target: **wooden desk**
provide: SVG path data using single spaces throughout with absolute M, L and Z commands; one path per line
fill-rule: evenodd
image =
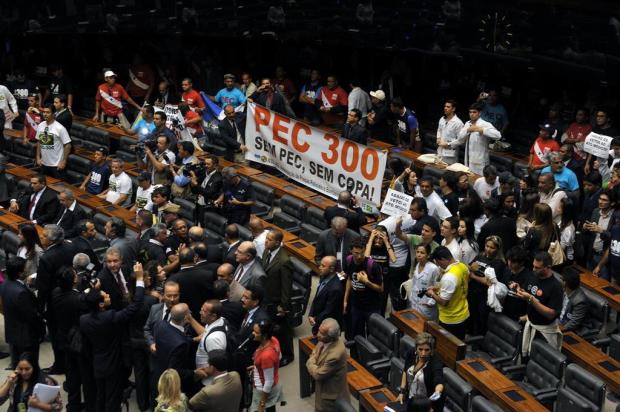
M 87 127 L 91 127 L 99 129 L 108 132 L 111 138 L 116 140 L 120 140 L 120 138 L 125 136 L 137 140 L 135 136 L 130 135 L 123 129 L 119 126 L 108 123 L 104 123 L 87 118 L 79 116 L 74 116 L 73 119 L 74 122 L 79 123 Z
M 433 321 L 426 321 L 424 325 L 424 331 L 431 334 L 435 340 L 435 347 L 436 352 L 443 361 L 445 365 L 453 369 L 456 367 L 457 362 L 465 358 L 466 344 L 443 328 L 437 323 Z
M 361 394 L 359 399 L 360 407 L 360 411 L 375 412 L 383 412 L 385 407 L 388 403 L 396 401 L 397 397 L 387 388 L 383 387 L 384 388 L 375 389 L 367 391 Z
M 222 158 L 219 159 L 219 164 L 221 168 L 230 167 L 234 168 L 237 172 L 243 176 L 247 177 L 251 177 L 257 175 L 265 173 L 258 169 L 253 168 L 249 166 L 243 165 L 228 161 Z
M 20 166 L 10 163 L 7 164 L 6 172 L 20 179 L 24 180 L 28 180 L 32 177 L 38 174 L 36 171 Z M 50 177 L 46 178 L 48 184 L 53 181 L 58 182 L 60 180 Z
M 312 270 L 316 273 L 318 273 L 318 266 L 315 262 L 315 247 L 310 244 L 301 238 L 296 239 L 284 243 L 285 248 L 292 254 L 300 259 L 305 263 L 310 266 Z
M 616 311 L 620 311 L 620 288 L 611 284 L 610 282 L 602 278 L 594 276 L 591 272 L 583 270 L 580 276 L 581 283 L 588 289 L 600 295 L 606 299 L 611 307 Z
M 354 396 L 359 397 L 360 392 L 381 387 L 382 383 L 361 365 L 353 359 L 348 356 L 347 363 L 348 368 L 347 379 L 350 390 Z M 312 380 L 305 365 L 309 357 L 317 342 L 316 338 L 310 337 L 300 338 L 298 343 L 299 347 L 299 352 L 300 358 L 299 363 L 300 397 L 303 398 L 309 396 L 313 392 Z
M 390 321 L 400 329 L 403 332 L 413 338 L 417 337 L 418 334 L 424 332 L 425 324 L 427 320 L 424 316 L 414 309 L 406 309 L 399 311 L 392 311 L 390 317 Z
M 390 150 L 394 147 L 394 145 L 378 140 L 374 139 L 370 138 L 372 139 L 368 139 L 368 146 L 376 149 L 389 151 Z
M 457 373 L 467 380 L 470 384 L 486 397 L 499 405 L 502 410 L 513 411 L 547 411 L 547 409 L 532 396 L 517 385 L 496 369 L 488 362 L 481 358 L 477 358 L 459 361 L 456 366 Z M 521 399 L 515 400 L 511 399 L 510 394 Z M 478 371 L 473 367 L 480 367 L 485 370 Z
M 4 136 L 13 139 L 23 139 L 23 132 L 19 130 L 6 128 L 4 130 Z
M 265 229 L 276 230 L 277 230 L 283 233 L 283 243 L 293 241 L 298 239 L 299 238 L 295 235 L 273 224 L 262 219 L 261 220 L 262 222 L 265 228 Z M 252 217 L 257 217 L 254 215 L 252 215 Z
M 20 225 L 30 222 L 29 220 L 15 213 L 8 211 L 8 209 L 0 209 L 0 227 L 1 227 L 14 233 L 18 233 Z
M 411 150 L 406 150 L 398 148 L 392 148 L 390 152 L 392 154 L 398 154 L 407 158 L 413 161 L 417 169 L 431 168 L 436 169 L 441 171 L 445 170 L 447 166 L 446 164 L 441 164 L 427 163 L 417 160 L 420 154 Z M 470 183 L 473 184 L 480 176 L 471 172 L 468 177 Z
M 585 340 L 573 332 L 565 332 L 562 347 L 562 352 L 573 362 L 578 364 L 605 381 L 609 388 L 616 394 L 620 394 L 620 363 Z

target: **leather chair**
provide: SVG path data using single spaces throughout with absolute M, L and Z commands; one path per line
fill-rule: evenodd
M 252 207 L 252 213 L 259 217 L 265 218 L 270 214 L 273 204 L 275 197 L 275 193 L 274 189 L 259 182 L 252 181 L 251 185 L 254 191 L 256 200 L 254 205 Z
M 106 148 L 110 148 L 110 136 L 108 132 L 94 127 L 89 127 L 86 134 L 83 135 L 83 139 L 97 144 Z
M 402 373 L 405 368 L 405 362 L 410 352 L 415 351 L 416 344 L 414 339 L 407 335 L 404 335 L 400 340 L 397 354 L 391 358 L 388 365 L 389 371 L 387 376 L 388 386 L 394 393 L 396 393 L 401 383 Z M 374 367 L 379 371 L 382 366 L 378 364 Z
M 205 235 L 209 238 L 213 239 L 213 242 L 208 243 L 220 243 L 224 240 L 223 237 L 227 223 L 227 219 L 224 217 L 218 214 L 210 212 L 205 212 L 203 216 Z
M 567 360 L 566 356 L 553 348 L 543 340 L 535 338 L 531 345 L 530 358 L 527 365 L 522 365 L 508 366 L 502 369 L 510 379 L 517 381 L 518 385 L 531 394 L 540 402 L 547 407 L 551 407 L 557 396 L 557 392 L 563 375 Z
M 590 373 L 576 364 L 571 364 L 567 366 L 563 386 L 559 389 L 556 410 L 561 411 L 572 411 L 595 412 L 602 410 L 605 399 L 605 383 L 596 376 Z
M 445 397 L 444 412 L 468 412 L 474 388 L 453 370 L 444 366 L 443 372 L 444 380 L 444 391 Z
M 503 412 L 501 408 L 484 397 L 480 395 L 473 397 L 471 404 L 471 412 Z
M 291 310 L 289 316 L 289 323 L 293 328 L 301 325 L 305 313 L 308 305 L 312 283 L 312 269 L 295 257 L 291 256 L 290 259 L 294 267 L 291 296 Z
M 306 211 L 304 222 L 300 225 L 300 238 L 312 244 L 315 244 L 321 232 L 329 227 L 328 226 L 324 218 L 324 211 L 311 205 Z
M 71 138 L 75 137 L 81 139 L 79 140 L 83 140 L 86 139 L 86 135 L 88 132 L 88 127 L 78 122 L 74 122 L 72 125 L 70 133 Z
M 598 344 L 598 338 L 603 337 L 607 330 L 610 309 L 608 301 L 600 295 L 585 288 L 582 288 L 589 301 L 589 310 L 583 328 L 578 331 L 580 336 L 596 345 Z
M 96 231 L 104 235 L 105 235 L 105 226 L 107 222 L 111 220 L 112 219 L 108 216 L 101 213 L 96 213 L 93 217 L 93 221 L 95 225 Z
M 425 167 L 423 170 L 422 176 L 424 177 L 431 178 L 433 183 L 433 187 L 437 187 L 439 183 L 439 178 L 443 175 L 444 171 L 444 170 L 437 169 L 433 167 Z
M 398 351 L 399 337 L 399 331 L 397 327 L 379 314 L 373 313 L 369 318 L 367 327 L 368 333 L 367 337 L 358 335 L 354 337 L 355 347 L 359 362 L 370 372 L 378 378 L 385 382 L 387 380 L 389 369 L 384 366 L 389 363 L 389 359 Z
M 195 202 L 190 201 L 182 198 L 175 198 L 174 203 L 182 207 L 179 213 L 181 217 L 193 223 L 194 221 L 195 210 L 196 206 Z
M 335 401 L 334 408 L 334 412 L 357 412 L 356 410 L 351 404 L 348 400 L 342 399 L 338 399 Z
M 126 136 L 122 136 L 119 141 L 119 146 L 116 152 L 115 151 L 115 156 L 127 162 L 135 162 L 136 160 L 135 150 L 131 148 L 137 144 L 137 140 L 134 138 Z
M 513 163 L 512 159 L 492 153 L 490 153 L 490 162 L 497 167 L 498 171 L 498 172 L 505 171 L 512 172 L 513 170 Z
M 2 249 L 7 257 L 7 259 L 9 255 L 16 255 L 19 245 L 19 240 L 18 235 L 12 232 L 5 230 L 2 234 L 0 240 L 0 249 Z
M 36 145 L 30 142 L 25 144 L 20 140 L 14 140 L 12 147 L 12 151 L 8 155 L 10 160 L 15 163 L 19 165 L 26 166 L 34 166 L 34 160 L 36 157 Z
M 81 184 L 84 179 L 90 172 L 91 161 L 85 158 L 72 154 L 70 154 L 68 158 L 66 174 L 70 183 L 78 185 Z
M 490 312 L 488 319 L 488 329 L 485 336 L 474 336 L 466 339 L 466 343 L 471 345 L 474 350 L 466 355 L 467 358 L 474 358 L 481 357 L 490 362 L 497 367 L 503 365 L 515 363 L 520 351 L 522 337 L 520 325 L 515 321 L 500 313 Z
M 247 228 L 239 224 L 235 224 L 239 232 L 239 235 L 243 242 L 244 241 L 253 240 L 253 236 L 251 231 Z
M 273 223 L 277 226 L 292 233 L 297 234 L 300 230 L 301 223 L 304 219 L 306 207 L 306 204 L 301 200 L 289 195 L 285 195 L 280 198 L 280 211 L 273 214 Z
M 620 361 L 620 334 L 614 334 L 609 337 L 610 342 L 609 347 L 609 355 L 614 359 L 618 361 Z

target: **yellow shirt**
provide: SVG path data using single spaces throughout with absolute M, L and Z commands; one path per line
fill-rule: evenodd
M 444 298 L 444 296 L 449 297 L 448 305 L 438 305 L 439 313 L 439 319 L 442 323 L 449 324 L 458 324 L 463 322 L 468 319 L 469 315 L 467 296 L 469 276 L 469 268 L 463 263 L 459 262 L 455 262 L 447 268 L 440 281 L 441 287 L 439 294 L 440 297 Z

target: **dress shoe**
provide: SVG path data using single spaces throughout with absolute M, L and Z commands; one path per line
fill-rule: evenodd
M 6 358 L 10 356 L 10 353 L 4 352 L 0 352 L 0 359 L 2 359 Z

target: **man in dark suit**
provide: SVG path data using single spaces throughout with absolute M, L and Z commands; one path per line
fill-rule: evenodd
M 83 358 L 81 352 L 77 352 L 75 347 L 71 344 L 74 335 L 79 328 L 79 320 L 81 315 L 87 313 L 88 307 L 85 294 L 81 293 L 77 290 L 80 282 L 79 277 L 75 270 L 67 267 L 60 275 L 57 288 L 52 293 L 52 305 L 56 321 L 58 339 L 61 349 L 65 353 L 66 387 L 68 399 L 67 410 L 71 412 L 82 410 L 81 393 L 83 387 L 85 403 L 87 411 L 94 407 L 95 399 L 92 382 L 89 382 L 89 378 L 92 374 L 92 365 Z
M 341 191 L 339 194 L 336 206 L 331 206 L 325 209 L 324 216 L 326 222 L 330 223 L 334 217 L 339 216 L 344 217 L 347 221 L 347 228 L 359 234 L 361 225 L 362 227 L 366 222 L 366 218 L 360 207 L 354 203 L 354 199 L 349 191 Z
M 190 182 L 190 189 L 192 193 L 197 194 L 195 220 L 197 222 L 202 222 L 204 212 L 211 209 L 214 201 L 220 196 L 223 185 L 223 177 L 218 169 L 219 161 L 218 157 L 214 155 L 209 155 L 204 159 L 205 171 L 205 176 L 201 181 L 194 171 L 190 172 L 191 181 Z
M 171 280 L 167 280 L 164 285 L 162 302 L 156 304 L 151 307 L 148 317 L 143 329 L 145 339 L 151 353 L 156 354 L 156 346 L 154 336 L 154 328 L 156 324 L 162 321 L 169 322 L 171 308 L 175 305 L 179 303 L 180 291 L 179 284 Z
M 64 240 L 64 230 L 57 225 L 49 224 L 44 227 L 41 238 L 41 244 L 45 250 L 41 256 L 39 262 L 35 284 L 38 291 L 38 301 L 39 311 L 45 315 L 54 353 L 54 365 L 46 370 L 45 373 L 53 374 L 64 373 L 64 364 L 65 356 L 60 347 L 56 338 L 56 324 L 51 303 L 52 291 L 56 287 L 60 269 L 64 266 L 71 267 L 73 258 L 75 251 L 73 244 Z
M 225 243 L 222 248 L 222 262 L 229 263 L 235 267 L 237 266 L 236 255 L 236 251 L 239 246 L 241 242 L 239 231 L 235 224 L 229 224 L 225 229 L 224 237 L 225 239 Z
M 323 231 L 319 236 L 316 244 L 315 253 L 315 261 L 317 265 L 324 256 L 336 256 L 338 261 L 337 270 L 341 271 L 343 259 L 350 254 L 351 246 L 352 242 L 360 239 L 360 235 L 347 228 L 347 220 L 343 217 L 337 216 L 331 219 L 331 228 Z
M 38 363 L 39 345 L 43 332 L 43 319 L 37 308 L 36 295 L 24 284 L 25 274 L 24 275 L 25 261 L 22 257 L 11 257 L 6 263 L 6 274 L 8 279 L 2 286 L 0 294 L 3 306 L 5 339 L 11 348 L 11 368 L 15 368 L 20 355 L 25 352 L 31 352 Z
M 136 244 L 135 249 L 139 255 L 141 250 L 143 250 L 146 245 L 151 237 L 151 228 L 153 224 L 153 213 L 145 209 L 142 209 L 137 212 L 136 217 L 136 224 L 138 227 L 138 235 L 135 242 Z
M 60 207 L 56 192 L 50 189 L 46 185 L 46 177 L 43 175 L 36 175 L 30 178 L 30 190 L 20 194 L 17 199 L 11 199 L 9 210 L 42 226 L 46 224 L 55 223 L 54 218 L 58 215 L 58 211 Z
M 196 256 L 196 262 L 195 267 L 200 270 L 205 272 L 209 277 L 216 278 L 215 273 L 221 263 L 221 258 L 222 254 L 219 245 L 209 245 L 203 242 L 194 242 L 191 246 Z
M 587 321 L 590 305 L 590 301 L 580 286 L 580 276 L 579 272 L 567 271 L 562 275 L 565 293 L 568 300 L 560 315 L 560 329 L 564 332 L 573 331 L 580 335 L 587 326 L 589 322 Z
M 157 382 L 160 376 L 166 369 L 171 368 L 177 371 L 181 379 L 182 389 L 184 393 L 193 393 L 194 364 L 191 350 L 192 340 L 185 332 L 185 327 L 189 313 L 189 307 L 184 303 L 179 303 L 171 308 L 170 322 L 160 322 L 155 324 L 154 329 L 154 337 L 157 350 L 155 354 L 152 382 Z
M 332 318 L 337 320 L 340 325 L 344 327 L 343 322 L 342 305 L 344 293 L 343 284 L 338 278 L 336 271 L 336 258 L 333 256 L 326 256 L 321 259 L 319 266 L 319 273 L 320 279 L 315 296 L 310 308 L 308 320 L 312 328 L 313 335 L 317 335 L 319 327 L 325 318 Z
M 137 257 L 136 244 L 134 240 L 126 236 L 126 225 L 123 219 L 116 217 L 114 217 L 106 223 L 104 228 L 106 237 L 109 241 L 110 247 L 114 247 L 120 250 L 122 258 L 122 264 L 130 270 Z
M 262 78 L 260 84 L 260 85 L 257 89 L 247 100 L 251 102 L 254 102 L 280 114 L 287 115 L 286 104 L 283 96 L 277 91 L 271 83 L 271 78 Z
M 272 230 L 267 235 L 265 243 L 265 250 L 262 260 L 264 269 L 266 276 L 264 281 L 266 294 L 265 299 L 266 308 L 270 316 L 279 327 L 275 334 L 280 343 L 282 358 L 280 362 L 280 366 L 284 366 L 292 362 L 294 358 L 292 330 L 288 322 L 288 314 L 291 309 L 291 304 L 290 300 L 292 287 L 293 265 L 288 254 L 284 248 L 282 248 L 283 234 L 280 230 Z
M 344 138 L 367 146 L 368 133 L 365 127 L 360 124 L 360 121 L 362 117 L 362 114 L 360 110 L 354 108 L 348 112 L 347 120 L 343 127 L 342 138 Z
M 58 194 L 58 199 L 61 206 L 57 216 L 53 222 L 64 229 L 66 239 L 70 239 L 79 235 L 78 226 L 79 221 L 86 219 L 86 213 L 77 202 L 72 191 L 67 188 Z
M 91 220 L 86 219 L 78 222 L 77 227 L 78 236 L 71 240 L 76 253 L 85 253 L 89 258 L 91 263 L 95 264 L 95 269 L 99 271 L 102 265 L 91 244 L 90 241 L 94 239 L 96 235 L 96 228 L 94 222 Z
M 484 250 L 485 245 L 485 241 L 488 236 L 495 235 L 501 238 L 503 242 L 503 253 L 505 254 L 517 243 L 516 230 L 516 222 L 514 219 L 501 215 L 501 210 L 498 199 L 491 198 L 484 202 L 484 211 L 488 218 L 487 222 L 482 226 L 478 238 L 479 250 Z
M 93 288 L 87 297 L 91 312 L 80 317 L 80 329 L 84 338 L 83 343 L 92 355 L 92 362 L 96 386 L 96 403 L 98 410 L 109 411 L 120 411 L 121 401 L 121 395 L 126 379 L 123 362 L 122 349 L 123 340 L 127 335 L 127 328 L 130 321 L 141 306 L 144 298 L 144 275 L 141 263 L 136 263 L 133 267 L 136 279 L 136 288 L 132 303 L 120 310 L 113 309 L 110 295 L 104 291 Z M 117 263 L 120 268 L 120 255 Z
M 151 237 L 146 244 L 144 249 L 146 253 L 145 255 L 149 261 L 155 261 L 164 268 L 163 270 L 167 273 L 171 273 L 176 265 L 172 265 L 168 264 L 168 255 L 173 254 L 171 250 L 167 249 L 165 245 L 168 239 L 168 229 L 164 223 L 156 223 L 151 229 Z
M 229 285 L 224 279 L 219 279 L 214 282 L 214 287 L 215 299 L 218 299 L 222 305 L 221 316 L 227 319 L 231 326 L 233 326 L 235 330 L 239 330 L 244 316 L 244 310 L 240 301 L 236 301 L 234 302 L 229 299 Z
M 183 248 L 179 253 L 179 263 L 181 266 L 179 272 L 170 277 L 170 280 L 175 281 L 180 285 L 180 301 L 188 305 L 193 316 L 196 320 L 200 318 L 200 308 L 205 301 L 214 298 L 213 283 L 215 278 L 213 273 L 209 274 L 194 266 L 195 254 L 191 248 Z
M 227 105 L 223 108 L 225 116 L 225 119 L 221 121 L 218 127 L 220 136 L 220 141 L 225 146 L 227 150 L 224 157 L 228 161 L 240 163 L 246 163 L 243 154 L 246 150 L 245 143 L 245 116 L 238 116 L 232 105 Z
M 235 255 L 237 266 L 234 276 L 234 280 L 241 284 L 242 286 L 247 288 L 248 285 L 254 283 L 258 283 L 264 286 L 265 278 L 266 275 L 259 260 L 256 255 L 256 249 L 252 241 L 242 241 L 239 245 L 235 253 Z
M 101 290 L 107 294 L 110 301 L 111 308 L 115 310 L 120 310 L 126 306 L 128 302 L 129 294 L 128 281 L 131 275 L 130 270 L 122 265 L 122 253 L 117 247 L 111 247 L 107 249 L 104 259 L 104 267 L 99 273 L 98 278 L 101 284 Z

